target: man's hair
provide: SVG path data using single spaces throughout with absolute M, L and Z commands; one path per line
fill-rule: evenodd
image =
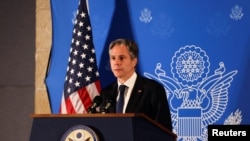
M 110 50 L 116 45 L 124 45 L 128 48 L 130 56 L 132 59 L 137 58 L 138 58 L 139 52 L 138 46 L 137 46 L 136 42 L 132 41 L 133 40 L 123 39 L 117 39 L 113 41 L 109 44 L 109 50 Z

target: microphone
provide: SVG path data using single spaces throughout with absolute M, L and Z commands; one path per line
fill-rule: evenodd
M 101 113 L 104 114 L 109 112 L 108 108 L 109 110 L 109 107 L 113 106 L 116 100 L 116 95 L 112 95 L 107 101 L 107 102 L 105 106 L 101 108 Z
M 92 106 L 88 108 L 87 112 L 88 110 L 88 113 L 96 113 L 96 107 L 100 106 L 100 105 L 102 102 L 102 97 L 98 95 L 94 98 Z

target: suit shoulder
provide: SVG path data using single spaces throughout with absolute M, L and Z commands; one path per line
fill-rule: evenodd
M 103 88 L 102 87 L 102 91 L 105 91 L 114 89 L 117 85 L 117 83 L 115 82 L 112 83 Z
M 162 86 L 163 87 L 158 81 L 151 79 L 141 76 L 140 77 L 141 81 L 145 83 L 143 84 L 146 84 L 154 86 Z

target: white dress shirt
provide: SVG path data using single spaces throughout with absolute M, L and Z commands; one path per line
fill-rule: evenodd
M 132 76 L 125 82 L 122 84 L 124 85 L 128 86 L 127 87 L 124 94 L 124 102 L 123 109 L 123 113 L 125 113 L 125 110 L 127 106 L 129 99 L 131 95 L 132 90 L 134 86 L 137 76 L 136 72 L 134 72 Z M 118 80 L 118 89 L 121 84 Z M 118 94 L 117 98 L 117 102 L 118 101 L 120 94 Z

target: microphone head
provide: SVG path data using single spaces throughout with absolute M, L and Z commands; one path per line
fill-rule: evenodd
M 110 107 L 113 106 L 116 100 L 116 95 L 112 95 L 108 100 L 107 102 L 111 105 L 109 105 Z
M 87 109 L 88 113 L 96 113 L 96 107 L 97 109 L 98 105 L 99 107 L 102 102 L 102 97 L 98 95 L 93 99 L 92 106 Z
M 116 100 L 116 96 L 118 95 L 111 95 L 107 101 L 106 100 L 106 104 L 103 108 L 102 106 L 101 113 L 109 113 L 109 109 L 108 111 L 109 107 L 112 107 L 114 104 Z
M 102 102 L 102 97 L 98 95 L 99 96 L 97 96 L 94 98 L 93 103 L 96 103 L 96 106 L 99 106 Z

